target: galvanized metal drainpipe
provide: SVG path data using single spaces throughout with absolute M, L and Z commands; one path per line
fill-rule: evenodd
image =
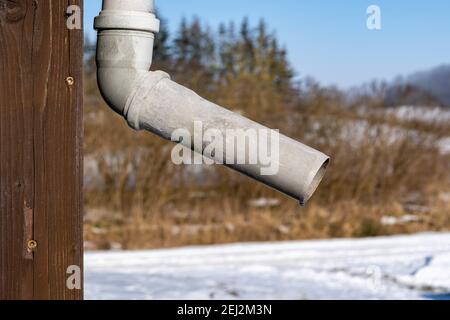
M 98 32 L 97 54 L 98 82 L 100 90 L 105 100 L 113 110 L 125 117 L 131 127 L 137 130 L 146 130 L 170 141 L 173 133 L 179 129 L 188 129 L 194 136 L 194 123 L 199 121 L 203 124 L 204 130 L 213 129 L 226 135 L 228 129 L 247 129 L 267 130 L 267 128 L 240 115 L 223 108 L 202 98 L 192 91 L 172 81 L 169 75 L 161 71 L 153 72 L 149 71 L 151 65 L 155 33 L 159 32 L 159 21 L 155 16 L 154 0 L 103 0 L 103 10 L 95 20 L 95 28 Z M 245 150 L 237 150 L 235 164 L 227 164 L 227 166 L 282 192 L 298 200 L 303 206 L 309 200 L 322 180 L 329 162 L 329 156 L 280 134 L 279 147 L 279 172 L 273 175 L 261 175 L 262 164 L 238 164 L 239 152 L 249 152 Z M 202 155 L 204 146 L 191 145 L 191 141 L 180 142 Z M 216 155 L 215 160 L 227 158 L 227 155 Z M 226 139 L 224 144 L 235 143 Z

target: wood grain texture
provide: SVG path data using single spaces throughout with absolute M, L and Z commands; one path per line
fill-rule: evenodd
M 69 5 L 82 5 L 82 0 L 0 0 L 0 200 L 0 299 L 83 299 L 82 290 L 69 290 L 66 285 L 68 267 L 72 265 L 83 267 L 82 224 L 82 93 L 83 30 L 69 30 L 66 26 L 66 10 Z M 27 245 L 30 237 L 37 241 L 37 247 L 27 253 Z M 68 76 L 75 78 L 75 83 L 70 87 L 66 82 Z

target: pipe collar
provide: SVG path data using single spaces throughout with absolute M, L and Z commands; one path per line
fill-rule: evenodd
M 160 29 L 160 21 L 156 17 L 154 13 L 137 11 L 103 10 L 98 17 L 95 18 L 94 27 L 97 30 L 108 30 L 112 29 L 145 31 L 147 32 L 158 33 Z
M 171 80 L 170 75 L 165 72 L 161 71 L 155 71 L 153 72 L 147 72 L 139 75 L 139 78 L 137 78 L 132 90 L 129 95 L 124 108 L 123 114 L 127 121 L 130 127 L 138 131 L 142 130 L 140 122 L 141 120 L 142 109 L 145 109 L 146 106 L 140 103 L 139 102 L 138 93 L 143 91 L 146 92 L 151 92 L 156 85 L 161 81 L 166 79 Z

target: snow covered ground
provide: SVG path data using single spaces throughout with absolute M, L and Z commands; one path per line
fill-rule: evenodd
M 131 252 L 109 252 L 87 253 L 86 258 L 86 299 L 93 299 L 450 299 L 450 233 L 442 234 L 424 234 L 356 240 L 305 241 L 297 242 L 245 244 Z

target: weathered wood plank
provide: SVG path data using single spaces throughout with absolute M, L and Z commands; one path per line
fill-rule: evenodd
M 66 26 L 66 8 L 73 4 L 82 6 L 82 0 L 42 0 L 38 1 L 28 0 L 8 1 L 0 0 L 0 169 L 0 299 L 82 299 L 82 290 L 69 290 L 66 285 L 66 269 L 73 264 L 82 267 L 82 55 L 83 36 L 82 30 L 68 30 Z M 36 239 L 37 247 L 32 251 L 27 251 L 28 240 Z M 70 87 L 65 80 L 71 76 L 76 80 Z
M 9 3 L 2 1 L 0 8 L 0 154 L 0 244 L 0 299 L 13 299 L 18 298 L 29 299 L 33 297 L 33 261 L 24 258 L 23 254 L 28 240 L 24 232 L 25 216 L 23 207 L 33 208 L 33 139 L 32 131 L 33 125 L 33 106 L 30 92 L 27 88 L 31 88 L 32 82 L 31 74 L 32 58 L 32 33 L 34 21 L 34 15 L 25 13 L 30 9 L 31 1 Z

